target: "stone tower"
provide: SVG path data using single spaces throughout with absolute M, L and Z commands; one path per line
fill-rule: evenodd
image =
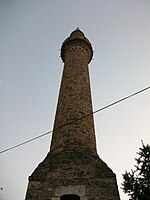
M 61 49 L 61 57 L 64 63 L 64 68 L 60 90 L 58 101 L 50 150 L 45 158 L 38 166 L 29 178 L 29 181 L 25 200 L 101 200 L 120 200 L 115 175 L 112 171 L 99 157 L 97 153 L 96 146 L 95 136 L 93 115 L 88 115 L 93 112 L 92 107 L 90 85 L 88 67 L 93 55 L 93 52 L 91 44 L 84 34 L 78 28 L 72 32 L 68 38 L 63 43 Z

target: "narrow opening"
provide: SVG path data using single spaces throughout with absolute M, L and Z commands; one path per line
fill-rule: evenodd
M 80 196 L 73 194 L 65 194 L 67 195 L 62 195 L 60 198 L 60 200 L 80 200 Z

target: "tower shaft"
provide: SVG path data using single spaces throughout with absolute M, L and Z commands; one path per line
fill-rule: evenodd
M 62 44 L 61 55 L 64 62 L 64 68 L 60 90 L 56 114 L 55 118 L 54 129 L 51 147 L 52 152 L 62 151 L 65 149 L 74 150 L 79 149 L 84 150 L 88 149 L 92 151 L 92 152 L 96 152 L 96 147 L 94 127 L 93 115 L 89 115 L 88 117 L 84 117 L 93 112 L 92 107 L 89 74 L 88 67 L 88 63 L 91 58 L 92 54 L 92 49 L 90 43 L 84 40 L 85 38 L 83 34 L 77 30 Z

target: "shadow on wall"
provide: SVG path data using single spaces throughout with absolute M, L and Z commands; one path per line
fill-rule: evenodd
M 80 200 L 80 197 L 78 195 L 72 194 L 68 194 L 66 195 L 62 195 L 60 198 L 60 200 Z

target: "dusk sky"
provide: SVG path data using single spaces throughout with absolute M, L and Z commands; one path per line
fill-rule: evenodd
M 92 61 L 89 66 L 93 107 L 94 111 L 140 90 L 150 86 L 150 0 L 0 0 L 0 108 L 0 151 L 1 151 L 52 130 L 53 126 L 63 67 L 62 61 L 60 57 L 60 50 L 62 42 L 68 37 L 73 30 L 79 27 L 92 44 L 94 51 L 94 56 Z M 150 142 L 150 89 L 142 93 L 94 115 L 98 154 L 116 174 L 121 200 L 128 200 L 129 198 L 121 191 L 122 175 L 126 170 L 129 171 L 134 168 L 136 153 L 142 145 L 141 140 L 146 144 Z M 38 165 L 45 157 L 49 150 L 51 139 L 51 133 L 44 137 L 12 150 L 0 154 L 0 187 L 4 188 L 0 192 L 0 200 L 24 200 L 27 188 L 28 178 Z

